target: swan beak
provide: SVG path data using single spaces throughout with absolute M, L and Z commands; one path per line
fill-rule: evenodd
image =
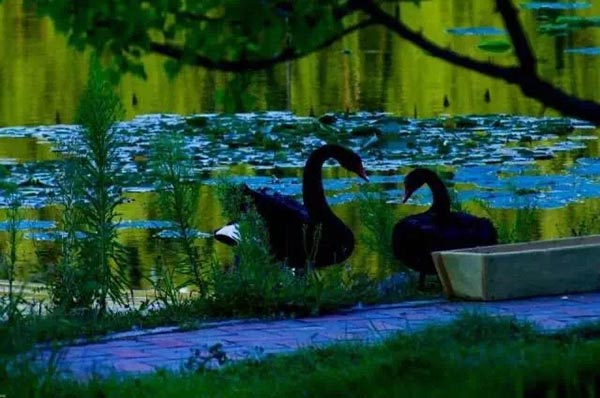
M 405 191 L 404 197 L 402 201 L 402 203 L 406 203 L 410 197 L 411 196 L 411 192 Z
M 369 179 L 367 175 L 366 174 L 365 170 L 362 167 L 357 174 L 358 174 L 358 176 L 365 180 L 367 182 L 369 182 Z

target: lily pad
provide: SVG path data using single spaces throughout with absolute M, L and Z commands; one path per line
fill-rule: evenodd
M 17 222 L 16 226 L 16 230 L 20 231 L 27 230 L 41 230 L 52 229 L 56 227 L 56 223 L 54 221 L 38 220 L 23 220 Z M 8 221 L 0 222 L 0 231 L 9 231 L 11 227 L 10 223 Z
M 564 50 L 565 54 L 566 53 L 581 55 L 595 56 L 600 55 L 600 47 L 583 47 L 581 48 L 573 48 Z
M 483 40 L 476 46 L 481 50 L 494 53 L 502 53 L 506 52 L 512 48 L 511 44 L 505 40 Z
M 363 136 L 380 135 L 382 134 L 381 130 L 377 127 L 368 125 L 363 125 L 365 126 L 359 126 L 352 130 L 350 134 L 353 136 Z
M 591 7 L 591 4 L 587 2 L 563 3 L 559 2 L 529 2 L 527 3 L 522 3 L 521 8 L 528 10 L 565 10 L 586 9 Z
M 583 16 L 558 16 L 555 21 L 556 24 L 564 24 L 570 27 L 582 28 L 591 27 L 600 27 L 600 16 L 581 17 Z
M 554 36 L 562 36 L 566 35 L 570 32 L 571 28 L 568 24 L 549 23 L 547 24 L 543 24 L 539 26 L 538 31 L 543 34 Z
M 494 27 L 481 26 L 483 27 L 472 27 L 450 28 L 445 31 L 450 34 L 461 36 L 485 36 L 504 35 L 506 34 L 506 30 Z

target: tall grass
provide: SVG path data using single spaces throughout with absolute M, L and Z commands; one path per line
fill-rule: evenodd
M 80 266 L 81 246 L 78 242 L 79 229 L 82 223 L 81 215 L 78 210 L 82 200 L 81 195 L 82 188 L 78 176 L 79 164 L 77 158 L 68 158 L 62 161 L 58 179 L 58 196 L 62 209 L 60 224 L 64 233 L 60 238 L 60 255 L 56 264 L 51 264 L 47 272 L 47 286 L 52 305 L 51 310 L 68 313 L 78 308 L 89 308 L 93 305 L 91 295 L 85 293 L 84 282 L 86 278 L 84 269 Z
M 374 186 L 363 188 L 358 201 L 358 209 L 362 223 L 367 231 L 359 236 L 366 246 L 370 250 L 378 255 L 383 262 L 389 266 L 396 262 L 393 255 L 392 244 L 392 235 L 394 226 L 397 221 L 394 213 L 390 205 L 386 203 L 387 197 L 381 188 Z
M 498 237 L 499 243 L 514 243 L 531 241 L 539 239 L 541 235 L 539 229 L 538 218 L 538 210 L 530 204 L 526 204 L 525 206 L 516 210 L 514 219 L 509 219 L 504 222 L 498 224 Z
M 152 144 L 151 165 L 157 184 L 157 188 L 162 216 L 174 222 L 177 230 L 177 238 L 185 257 L 181 270 L 188 278 L 188 283 L 193 284 L 199 289 L 202 295 L 204 292 L 206 283 L 205 278 L 202 274 L 202 267 L 199 249 L 195 243 L 196 235 L 192 222 L 198 208 L 198 187 L 195 183 L 193 162 L 190 156 L 185 150 L 182 136 L 162 134 L 157 137 Z M 162 276 L 167 277 L 168 273 Z
M 121 201 L 121 189 L 118 178 L 118 151 L 120 144 L 114 124 L 124 115 L 121 103 L 109 83 L 108 77 L 96 57 L 92 57 L 87 83 L 79 103 L 76 119 L 81 126 L 81 143 L 84 149 L 84 154 L 66 160 L 59 181 L 60 201 L 63 207 L 62 225 L 66 232 L 62 240 L 62 256 L 60 262 L 52 269 L 49 277 L 51 298 L 56 307 L 69 311 L 78 308 L 85 310 L 95 309 L 102 315 L 107 311 L 108 299 L 120 304 L 126 304 L 126 281 L 122 269 L 124 265 L 124 253 L 117 241 L 116 222 L 119 218 L 115 208 Z
M 0 298 L 0 319 L 6 320 L 10 323 L 14 323 L 20 316 L 22 310 L 21 306 L 25 303 L 22 293 L 22 288 L 17 292 L 15 288 L 18 254 L 17 252 L 21 234 L 19 226 L 20 219 L 21 197 L 17 191 L 17 187 L 13 185 L 5 185 L 5 191 L 9 199 L 9 203 L 7 211 L 7 228 L 8 238 L 6 246 L 0 258 L 0 270 L 8 282 L 8 290 L 6 296 Z

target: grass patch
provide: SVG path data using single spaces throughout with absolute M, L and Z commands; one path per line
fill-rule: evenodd
M 234 364 L 215 371 L 200 367 L 198 371 L 183 370 L 177 373 L 159 372 L 149 375 L 102 380 L 80 383 L 47 376 L 50 372 L 36 372 L 24 365 L 13 367 L 9 373 L 5 363 L 0 371 L 0 389 L 9 396 L 96 397 L 162 397 L 185 396 L 236 397 L 384 397 L 392 396 L 415 397 L 480 397 L 484 394 L 493 397 L 595 397 L 600 393 L 600 340 L 558 339 L 537 333 L 531 325 L 519 323 L 510 318 L 498 318 L 465 312 L 449 325 L 431 327 L 420 333 L 395 336 L 377 345 L 342 344 L 321 349 L 305 349 L 293 354 Z

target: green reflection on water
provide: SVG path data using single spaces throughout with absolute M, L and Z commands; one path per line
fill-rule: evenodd
M 581 234 L 600 233 L 600 222 L 592 222 L 589 215 L 600 214 L 600 199 L 592 199 L 579 203 L 570 204 L 562 208 L 552 209 L 489 209 L 476 202 L 463 203 L 466 210 L 475 215 L 490 217 L 500 232 L 501 236 L 511 235 L 512 240 L 550 239 Z M 177 249 L 173 243 L 155 237 L 156 230 L 138 229 L 121 229 L 119 233 L 119 241 L 127 249 L 129 264 L 127 273 L 136 288 L 150 288 L 147 278 L 153 275 L 158 255 L 168 259 L 173 259 L 172 251 Z M 354 268 L 367 271 L 373 275 L 380 277 L 394 271 L 394 264 L 387 264 L 378 254 L 365 247 L 360 236 L 366 232 L 362 226 L 357 202 L 352 202 L 334 206 L 334 211 L 354 232 L 357 242 L 356 250 L 347 262 Z M 51 264 L 55 264 L 59 255 L 58 247 L 55 243 L 21 239 L 19 246 L 19 279 L 36 280 Z M 227 221 L 221 215 L 221 209 L 216 196 L 214 186 L 203 184 L 199 186 L 199 211 L 192 224 L 200 231 L 210 232 Z M 123 220 L 138 220 L 159 219 L 155 193 L 136 193 L 125 195 L 132 200 L 118 208 Z M 36 220 L 59 220 L 59 210 L 55 207 L 36 209 L 24 209 L 21 215 L 23 219 Z M 232 249 L 211 239 L 199 239 L 198 243 L 203 248 L 213 248 L 217 256 L 224 264 L 231 263 L 233 256 Z M 399 219 L 408 215 L 424 211 L 425 207 L 396 204 L 389 204 L 390 216 Z M 0 233 L 1 249 L 6 250 L 6 233 Z M 0 219 L 5 219 L 6 215 L 4 210 L 0 214 Z
M 495 113 L 525 114 L 539 116 L 553 113 L 521 95 L 516 87 L 436 60 L 381 28 L 374 27 L 346 37 L 330 48 L 293 63 L 289 75 L 285 64 L 270 70 L 251 74 L 250 94 L 256 98 L 255 109 L 260 110 L 289 109 L 298 114 L 321 113 L 336 110 L 386 110 L 400 115 L 426 117 L 440 114 Z M 22 10 L 21 0 L 4 0 L 0 6 L 0 58 L 0 126 L 30 124 L 70 123 L 87 74 L 87 56 L 68 47 L 65 37 L 56 33 L 50 20 L 37 18 L 33 10 Z M 179 76 L 171 82 L 165 75 L 162 57 L 149 56 L 145 59 L 148 81 L 125 75 L 119 87 L 119 93 L 125 105 L 128 119 L 138 114 L 169 112 L 182 114 L 219 111 L 214 95 L 216 90 L 224 88 L 229 75 L 196 68 L 184 68 Z M 441 45 L 481 60 L 488 60 L 505 65 L 515 64 L 514 54 L 491 55 L 476 48 L 481 37 L 450 35 L 445 30 L 452 27 L 486 26 L 503 27 L 500 17 L 494 10 L 493 1 L 434 0 L 421 2 L 400 2 L 400 16 L 406 23 Z M 572 33 L 568 38 L 542 35 L 537 32 L 539 12 L 521 11 L 520 16 L 539 61 L 539 73 L 545 79 L 578 96 L 599 100 L 600 87 L 600 57 L 586 57 L 563 53 L 566 47 L 581 47 L 600 42 L 600 29 L 586 29 Z M 600 16 L 600 3 L 592 1 L 590 9 L 566 12 L 556 15 Z M 446 95 L 449 105 L 443 106 Z M 489 90 L 489 102 L 484 94 Z
M 57 159 L 60 157 L 54 152 L 52 152 L 50 145 L 41 143 L 35 138 L 0 137 L 0 159 L 13 159 L 19 163 L 44 161 Z

